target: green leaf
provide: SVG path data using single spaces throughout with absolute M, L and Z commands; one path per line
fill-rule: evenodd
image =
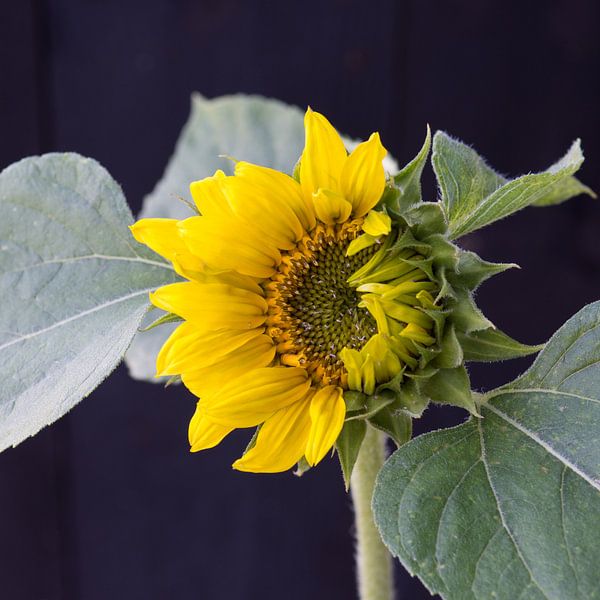
M 400 410 L 395 410 L 388 406 L 370 417 L 369 422 L 371 425 L 387 434 L 394 442 L 398 447 L 410 440 L 412 433 L 412 418 L 406 413 Z
M 431 591 L 456 600 L 492 598 L 511 600 L 516 598 L 565 600 L 599 598 L 598 569 L 600 562 L 600 361 L 600 302 L 593 303 L 575 315 L 553 336 L 527 373 L 511 384 L 489 393 L 480 408 L 483 416 L 452 429 L 423 435 L 400 448 L 388 461 L 378 477 L 373 504 L 375 519 L 386 544 L 411 572 L 419 576 Z
M 464 408 L 474 415 L 479 415 L 471 393 L 470 380 L 467 372 L 464 366 L 460 366 L 452 369 L 441 369 L 428 379 L 424 381 L 421 386 L 421 390 L 431 401 L 442 404 L 448 404 Z
M 469 215 L 471 211 L 475 210 L 480 202 L 504 184 L 506 179 L 494 171 L 476 151 L 458 140 L 452 138 L 443 131 L 436 131 L 433 140 L 432 164 L 440 188 L 442 204 L 446 213 L 447 219 L 452 229 L 453 223 Z
M 396 194 L 390 196 L 386 206 L 392 212 L 402 216 L 410 206 L 421 202 L 421 176 L 428 157 L 431 145 L 431 132 L 428 124 L 427 128 L 425 141 L 421 149 L 414 159 L 399 171 L 393 178 L 393 182 L 397 192 Z
M 364 438 L 366 433 L 367 425 L 365 420 L 353 420 L 345 422 L 336 442 L 336 449 L 342 470 L 346 491 L 349 491 L 352 472 L 357 459 Z
M 135 243 L 127 227 L 133 220 L 120 188 L 97 162 L 74 154 L 50 154 L 22 160 L 0 173 L 0 295 L 4 302 L 0 316 L 0 415 L 0 449 L 17 444 L 64 414 L 97 386 L 118 363 L 130 342 L 148 305 L 148 292 L 161 285 L 176 281 L 177 277 L 171 267 L 149 250 Z
M 571 176 L 562 180 L 561 182 L 552 187 L 546 195 L 533 203 L 533 206 L 540 207 L 544 207 L 559 204 L 581 194 L 585 194 L 593 198 L 598 198 L 593 190 L 579 181 L 576 177 Z
M 580 193 L 582 188 L 568 181 L 581 165 L 584 159 L 579 140 L 574 142 L 565 156 L 542 173 L 525 175 L 507 182 L 497 175 L 495 182 L 493 172 L 474 151 L 453 140 L 454 144 L 445 144 L 447 136 L 442 135 L 436 151 L 436 141 L 434 137 L 434 165 L 442 193 L 442 201 L 447 212 L 449 223 L 450 237 L 454 239 L 492 223 L 537 202 L 548 203 L 565 200 Z
M 544 346 L 543 344 L 534 346 L 520 343 L 496 328 L 490 328 L 466 334 L 460 331 L 457 336 L 464 353 L 464 361 L 477 361 L 486 362 L 506 360 L 526 356 L 540 351 Z

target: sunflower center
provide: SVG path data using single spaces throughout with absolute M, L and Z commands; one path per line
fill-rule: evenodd
M 311 235 L 300 241 L 296 249 L 284 256 L 277 272 L 266 285 L 269 308 L 268 333 L 276 340 L 279 359 L 282 364 L 306 368 L 316 382 L 344 385 L 346 375 L 339 353 L 345 347 L 360 350 L 377 331 L 377 324 L 367 309 L 359 306 L 360 296 L 347 282 L 348 278 L 368 261 L 378 248 L 374 245 L 348 258 L 345 254 L 349 244 L 359 233 L 362 220 L 356 220 L 335 228 L 318 226 Z

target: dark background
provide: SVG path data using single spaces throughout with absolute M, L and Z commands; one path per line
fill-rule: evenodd
M 325 1 L 316 2 L 152 1 L 0 0 L 0 168 L 27 155 L 71 149 L 98 159 L 122 185 L 134 212 L 161 175 L 189 109 L 189 95 L 194 89 L 209 97 L 236 92 L 258 93 L 324 112 L 342 132 L 364 138 L 377 129 L 392 154 L 404 163 L 420 149 L 427 121 L 474 145 L 498 170 L 511 175 L 545 168 L 565 152 L 574 137 L 582 136 L 587 160 L 579 176 L 600 191 L 599 88 L 599 3 L 595 0 L 539 1 Z M 245 443 L 236 435 L 208 453 L 189 455 L 185 431 L 195 403 L 186 390 L 133 382 L 122 367 L 88 399 L 58 423 L 0 457 L 0 597 L 13 600 L 196 599 L 354 599 L 351 508 L 334 459 L 298 480 L 291 475 L 256 476 L 232 472 L 230 465 Z M 514 261 L 523 266 L 485 284 L 477 300 L 494 322 L 527 343 L 543 341 L 578 308 L 600 297 L 600 203 L 581 197 L 559 208 L 529 209 L 464 240 L 489 260 Z M 475 387 L 488 388 L 507 381 L 526 367 L 528 360 L 471 368 Z M 464 417 L 447 409 L 431 409 L 416 427 L 421 431 L 457 422 Z M 419 583 L 398 569 L 399 598 L 429 598 Z M 430 200 L 436 192 L 429 176 L 426 187 Z

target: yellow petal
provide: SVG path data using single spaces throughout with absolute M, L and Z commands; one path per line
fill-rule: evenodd
M 224 192 L 227 196 L 235 215 L 250 228 L 255 230 L 263 241 L 267 240 L 277 248 L 291 250 L 306 233 L 300 221 L 292 209 L 283 201 L 277 189 L 271 187 L 265 188 L 257 185 L 249 178 L 235 176 L 226 179 L 223 185 Z
M 217 331 L 207 331 L 189 322 L 185 322 L 179 325 L 163 345 L 157 357 L 157 376 L 174 375 L 187 371 L 204 368 L 215 363 L 225 356 L 243 346 L 250 341 L 264 336 L 264 327 L 248 330 L 235 330 L 221 329 Z
M 178 226 L 183 239 L 191 251 L 201 256 L 205 262 L 215 270 L 236 271 L 244 275 L 260 278 L 268 278 L 273 274 L 281 259 L 281 255 L 276 247 L 268 243 L 258 234 L 238 219 L 225 217 L 192 217 L 180 222 Z
M 425 345 L 431 345 L 436 342 L 435 338 L 430 335 L 428 331 L 421 327 L 413 323 L 410 323 L 398 334 L 402 337 L 408 338 Z
M 188 433 L 189 441 L 191 448 L 191 452 L 195 452 L 213 447 L 219 444 L 225 436 L 229 434 L 234 428 L 221 425 L 211 422 L 200 410 L 198 406 L 189 424 Z
M 187 388 L 198 397 L 204 397 L 221 389 L 224 381 L 232 380 L 258 368 L 267 367 L 272 363 L 275 355 L 275 344 L 270 336 L 262 335 L 249 341 L 227 354 L 220 357 L 212 364 L 202 369 L 189 364 L 181 370 L 182 381 Z
M 148 218 L 139 220 L 129 228 L 137 241 L 147 246 L 168 260 L 173 262 L 177 272 L 185 276 L 184 271 L 202 271 L 203 263 L 200 258 L 191 252 L 180 235 L 178 227 L 178 219 Z
M 337 223 L 342 223 L 348 220 L 353 206 L 338 194 L 329 190 L 319 189 L 317 193 L 313 195 L 313 200 L 317 216 L 319 220 L 328 225 L 333 225 Z
M 375 379 L 379 383 L 387 382 L 401 371 L 402 367 L 399 359 L 392 350 L 389 337 L 379 333 L 372 336 L 361 350 L 361 356 L 372 358 Z
M 222 184 L 226 178 L 224 171 L 218 170 L 214 176 L 190 183 L 190 191 L 196 205 L 201 215 L 221 217 L 233 214 L 223 190 Z
M 352 390 L 362 391 L 361 369 L 363 360 L 359 351 L 355 349 L 345 347 L 340 351 L 339 356 L 343 362 L 348 375 L 348 388 Z
M 236 176 L 248 179 L 261 188 L 268 197 L 276 198 L 291 208 L 306 231 L 312 230 L 317 225 L 313 204 L 305 199 L 300 184 L 294 179 L 288 175 L 273 169 L 241 161 L 236 163 L 235 172 Z
M 347 157 L 347 153 L 341 138 L 333 127 L 324 116 L 309 109 L 306 112 L 304 120 L 306 141 L 304 150 L 301 158 L 300 173 L 300 178 L 302 189 L 307 200 L 321 188 L 327 189 L 340 193 L 340 177 Z
M 367 248 L 372 246 L 378 242 L 377 238 L 367 234 L 363 234 L 350 242 L 346 251 L 346 255 L 350 257 Z
M 310 394 L 305 398 L 294 403 L 289 406 L 278 411 L 265 422 L 260 429 L 254 446 L 233 464 L 233 468 L 241 471 L 274 473 L 285 471 L 293 467 L 304 455 L 311 426 L 310 411 Z
M 225 425 L 237 427 L 251 427 L 263 422 L 279 410 L 303 398 L 311 384 L 307 373 L 303 368 L 285 367 L 267 367 L 252 370 L 233 380 L 224 381 L 220 388 L 203 399 L 202 408 L 211 420 Z
M 346 199 L 352 203 L 353 209 L 353 216 L 359 217 L 364 215 L 377 204 L 383 193 L 385 185 L 385 174 L 382 162 L 387 153 L 386 149 L 382 146 L 378 133 L 373 133 L 369 140 L 358 145 L 347 159 L 341 174 L 341 192 Z
M 313 466 L 320 462 L 335 443 L 343 426 L 346 410 L 341 387 L 327 386 L 317 391 L 312 399 L 310 409 L 311 427 L 305 455 L 308 463 Z
M 367 215 L 362 226 L 364 232 L 374 237 L 388 234 L 391 230 L 391 218 L 383 212 L 372 210 Z
M 167 285 L 150 294 L 150 301 L 156 306 L 168 312 L 174 313 L 204 329 L 211 330 L 224 328 L 239 329 L 253 329 L 263 324 L 266 319 L 267 305 L 265 299 L 257 294 L 238 288 L 229 285 L 216 283 L 204 284 L 193 282 L 185 282 Z

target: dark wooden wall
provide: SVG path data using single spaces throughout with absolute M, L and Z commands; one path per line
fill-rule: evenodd
M 0 2 L 0 168 L 26 155 L 70 149 L 99 159 L 121 184 L 134 211 L 160 176 L 188 112 L 190 91 L 197 90 L 210 97 L 233 92 L 258 93 L 325 112 L 341 130 L 359 138 L 378 129 L 391 153 L 405 162 L 419 149 L 427 122 L 473 144 L 497 169 L 513 175 L 546 167 L 563 153 L 574 138 L 581 135 L 588 160 L 580 176 L 600 191 L 599 3 L 594 0 L 521 2 L 502 0 L 399 0 L 282 2 L 227 0 L 21 0 Z M 200 599 L 353 599 L 352 515 L 335 462 L 329 461 L 299 481 L 291 475 L 253 476 L 232 472 L 229 466 L 244 444 L 238 436 L 206 454 L 189 455 L 185 432 L 194 401 L 185 390 L 132 382 L 122 368 L 68 416 L 27 442 L 0 455 L 0 597 L 11 600 Z M 465 240 L 487 259 L 519 262 L 524 269 L 502 275 L 482 289 L 478 299 L 492 320 L 529 343 L 544 340 L 575 310 L 600 296 L 600 203 L 580 198 L 563 207 L 526 211 Z M 472 368 L 474 383 L 481 389 L 502 383 L 527 366 L 522 362 Z M 454 422 L 463 415 L 435 408 L 418 425 L 419 431 Z M 398 570 L 402 599 L 429 598 L 419 583 Z M 432 199 L 436 191 L 429 177 L 426 188 Z

